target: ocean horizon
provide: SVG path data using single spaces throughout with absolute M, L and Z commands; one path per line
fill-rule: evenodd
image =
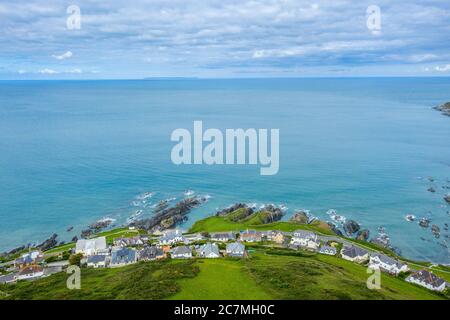
M 348 219 L 354 219 L 374 237 L 380 232 L 388 234 L 392 245 L 406 258 L 450 264 L 448 229 L 450 206 L 442 199 L 450 190 L 450 119 L 432 108 L 450 100 L 450 77 L 371 77 L 323 78 L 188 79 L 7 81 L 0 81 L 0 171 L 1 183 L 0 204 L 0 252 L 25 244 L 43 241 L 55 232 L 61 240 L 68 241 L 92 223 L 104 218 L 113 218 L 115 226 L 149 216 L 159 200 L 170 199 L 173 203 L 185 197 L 188 190 L 209 200 L 188 214 L 188 220 L 179 227 L 186 230 L 197 220 L 212 215 L 218 210 L 238 202 L 260 206 L 271 203 L 286 206 L 286 220 L 297 210 L 305 209 L 319 219 L 331 221 L 327 211 L 331 209 Z M 192 129 L 195 120 L 201 120 L 205 128 L 276 128 L 280 129 L 280 167 L 277 175 L 261 177 L 258 165 L 173 165 L 170 156 L 174 142 L 170 141 L 171 132 L 178 128 Z M 419 227 L 418 222 L 423 217 L 431 219 L 430 228 Z M 437 239 L 431 232 L 431 224 L 439 225 L 441 234 Z M 416 222 L 405 221 L 407 213 L 416 216 Z M 432 186 L 436 192 L 427 191 Z

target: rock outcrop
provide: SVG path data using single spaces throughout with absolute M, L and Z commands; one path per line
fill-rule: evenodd
M 443 104 L 435 107 L 433 108 L 441 112 L 443 115 L 450 116 L 450 102 L 447 102 Z
M 309 220 L 308 216 L 306 212 L 302 210 L 295 212 L 293 216 L 291 217 L 290 221 L 301 224 L 307 224 Z
M 51 237 L 44 241 L 40 244 L 35 247 L 39 249 L 42 251 L 46 251 L 58 245 L 58 241 L 56 240 L 58 236 L 56 233 L 51 236 Z
M 159 212 L 152 217 L 151 218 L 139 220 L 131 223 L 130 226 L 132 226 L 149 231 L 156 230 L 163 230 L 175 227 L 179 223 L 186 221 L 187 217 L 186 216 L 192 209 L 202 204 L 207 199 L 203 198 L 194 197 L 190 198 L 187 198 L 179 202 L 173 207 L 167 208 Z
M 357 240 L 366 241 L 368 240 L 370 233 L 371 232 L 367 229 L 362 229 L 364 230 L 361 230 L 357 233 L 356 238 Z
M 348 234 L 346 235 L 352 235 L 360 230 L 360 226 L 356 221 L 352 220 L 347 220 L 349 221 L 346 221 L 343 227 L 345 232 Z

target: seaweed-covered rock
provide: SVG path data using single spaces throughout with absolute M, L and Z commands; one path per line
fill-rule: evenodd
M 371 232 L 367 229 L 362 229 L 364 230 L 360 230 L 357 234 L 356 238 L 357 240 L 366 241 L 368 240 L 370 233 Z
M 349 235 L 352 235 L 360 230 L 360 226 L 356 221 L 352 220 L 347 220 L 349 221 L 346 221 L 343 227 L 345 232 Z

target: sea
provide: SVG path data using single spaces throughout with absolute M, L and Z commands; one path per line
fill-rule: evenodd
M 192 211 L 181 228 L 187 230 L 193 223 L 237 202 L 248 203 L 258 208 L 266 204 L 282 205 L 286 213 L 283 219 L 288 220 L 296 210 L 307 209 L 311 216 L 331 222 L 330 209 L 346 219 L 354 219 L 375 238 L 381 233 L 387 234 L 392 245 L 406 258 L 450 264 L 449 238 L 450 206 L 442 199 L 450 190 L 450 118 L 432 108 L 450 100 L 450 77 L 403 78 L 207 79 L 168 79 L 88 81 L 0 81 L 0 251 L 6 251 L 23 244 L 38 243 L 56 232 L 60 241 L 68 241 L 93 222 L 107 218 L 116 226 L 150 216 L 159 201 L 166 199 L 173 204 L 188 196 L 197 195 L 207 199 L 206 203 Z M 195 120 L 202 121 L 204 129 L 279 129 L 279 171 L 276 175 L 262 176 L 259 165 L 175 165 L 171 160 L 171 151 L 176 143 L 170 140 L 173 129 L 184 128 L 192 131 Z M 422 228 L 418 223 L 422 217 L 431 220 L 429 228 Z M 441 229 L 439 239 L 430 231 L 433 223 Z M 416 216 L 415 222 L 404 219 L 407 214 Z

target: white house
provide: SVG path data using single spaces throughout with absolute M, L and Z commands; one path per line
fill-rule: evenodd
M 238 242 L 233 242 L 235 243 L 231 243 L 227 244 L 226 248 L 226 252 L 227 256 L 234 257 L 243 257 L 245 254 L 245 247 L 242 243 Z
M 382 254 L 374 254 L 370 256 L 369 267 L 373 269 L 378 269 L 385 272 L 392 274 L 397 275 L 401 272 L 405 272 L 409 270 L 408 266 L 407 265 L 387 256 Z
M 337 252 L 335 247 L 324 245 L 322 246 L 321 246 L 318 252 L 322 254 L 331 255 L 335 256 Z
M 44 272 L 43 268 L 37 265 L 31 265 L 26 267 L 19 271 L 16 275 L 16 280 L 31 280 L 39 278 L 43 276 Z
M 225 242 L 229 241 L 237 239 L 236 238 L 235 234 L 232 232 L 223 232 L 221 233 L 215 233 L 211 234 L 211 240 L 221 242 Z
M 188 242 L 186 238 L 182 235 L 182 231 L 178 229 L 174 229 L 176 230 L 171 230 L 164 233 L 159 239 L 159 245 L 171 245 L 182 242 L 187 243 Z
M 341 254 L 342 258 L 350 261 L 360 263 L 365 261 L 370 258 L 369 257 L 369 252 L 357 246 L 346 246 L 341 250 Z
M 107 254 L 106 249 L 107 249 L 106 238 L 104 237 L 97 237 L 99 238 L 87 239 L 81 239 L 77 241 L 75 251 L 76 254 L 80 253 L 86 256 L 88 256 L 100 254 Z
M 406 281 L 422 286 L 430 290 L 441 292 L 445 290 L 446 286 L 446 281 L 438 277 L 432 273 L 426 270 L 420 270 L 406 278 Z
M 181 259 L 192 258 L 192 251 L 190 247 L 184 246 L 179 246 L 179 247 L 172 248 L 170 252 L 171 254 L 171 258 L 176 259 Z
M 134 249 L 126 248 L 116 248 L 112 250 L 111 254 L 111 258 L 110 267 L 119 267 L 138 262 L 137 261 L 137 255 L 135 250 Z
M 317 239 L 317 235 L 313 232 L 305 230 L 297 230 L 293 232 L 291 240 L 291 245 L 295 245 L 303 247 L 314 250 L 317 250 L 319 247 L 319 243 Z
M 87 266 L 89 267 L 98 268 L 102 268 L 106 267 L 107 263 L 107 256 L 105 255 L 92 255 L 87 258 Z
M 198 256 L 205 258 L 219 258 L 220 256 L 219 249 L 216 243 L 207 243 L 199 247 L 199 249 L 197 249 Z

